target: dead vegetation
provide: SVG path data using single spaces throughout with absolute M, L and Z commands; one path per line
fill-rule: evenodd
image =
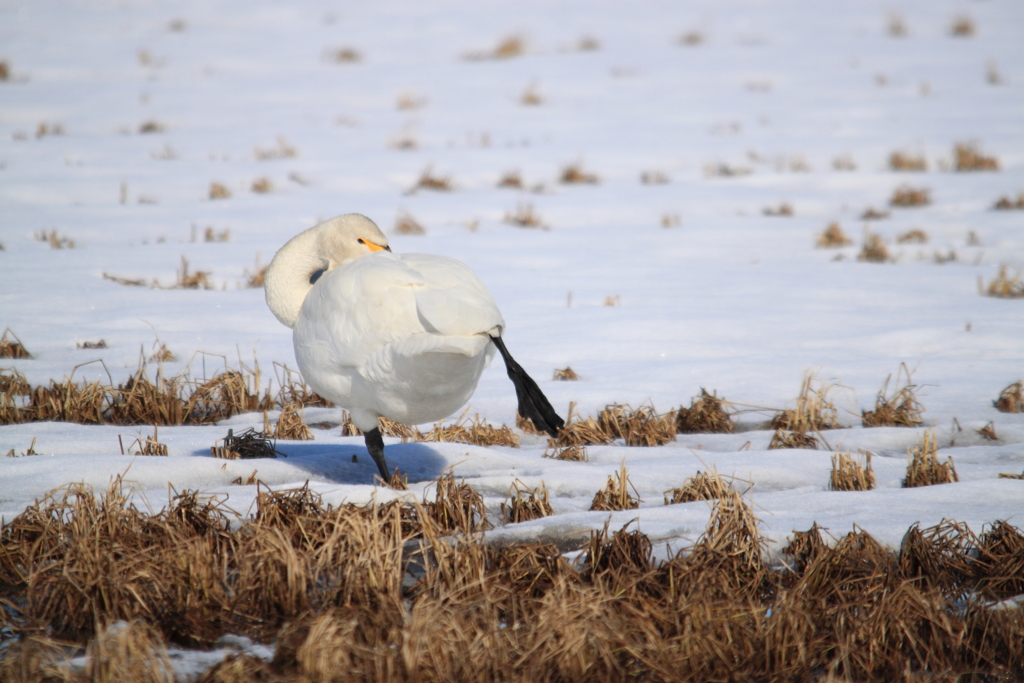
M 886 550 L 859 528 L 827 545 L 818 526 L 796 534 L 783 552 L 792 566 L 772 572 L 752 509 L 738 494 L 723 491 L 701 536 L 666 562 L 654 562 L 651 540 L 638 531 L 594 532 L 577 559 L 569 562 L 552 543 L 490 545 L 467 529 L 449 537 L 423 506 L 412 502 L 329 507 L 307 488 L 258 492 L 256 515 L 233 526 L 230 510 L 191 491 L 175 494 L 165 510 L 149 516 L 136 508 L 119 480 L 98 498 L 85 486 L 66 487 L 37 502 L 0 530 L 0 591 L 5 602 L 2 680 L 144 680 L 167 680 L 166 646 L 207 647 L 228 633 L 276 643 L 274 659 L 268 663 L 248 655 L 232 655 L 204 673 L 200 681 L 333 681 L 419 681 L 463 680 L 520 681 L 837 680 L 900 680 L 934 676 L 1016 680 L 1024 653 L 1024 611 L 990 608 L 991 603 L 1024 592 L 1024 534 L 1002 520 L 976 536 L 964 525 L 946 521 L 932 528 L 911 527 L 899 552 Z M 86 672 L 73 674 L 65 662 L 84 653 Z
M 536 84 L 532 83 L 522 92 L 519 98 L 520 105 L 529 106 L 538 106 L 544 103 L 544 99 L 538 89 Z
M 655 170 L 651 170 L 649 171 L 642 171 L 640 178 L 642 184 L 649 185 L 655 185 L 668 184 L 671 182 L 668 176 L 663 172 Z
M 1000 298 L 1020 298 L 1024 297 L 1024 281 L 1019 270 L 1012 278 L 1009 274 L 1009 267 L 1005 264 L 1001 264 L 997 276 L 983 290 L 988 296 Z M 979 283 L 981 279 L 979 275 Z
M 694 476 L 686 479 L 680 487 L 671 489 L 664 494 L 665 504 L 670 505 L 688 502 L 719 499 L 731 493 L 731 488 L 715 470 L 708 473 L 698 471 Z
M 819 448 L 819 441 L 814 435 L 799 431 L 787 431 L 780 428 L 775 430 L 768 446 L 768 450 L 783 449 L 806 449 L 815 450 Z
M 610 404 L 598 414 L 596 422 L 599 431 L 610 439 L 622 438 L 627 446 L 661 446 L 675 439 L 675 413 L 658 414 L 652 405 L 641 405 L 637 410 L 628 405 Z
M 579 445 L 571 445 L 562 447 L 555 446 L 550 450 L 546 450 L 542 457 L 569 462 L 584 462 L 588 461 L 588 455 L 585 446 Z
M 852 241 L 845 233 L 838 222 L 833 222 L 819 235 L 816 244 L 817 248 L 839 248 L 851 245 Z
M 874 220 L 881 220 L 889 218 L 890 213 L 886 211 L 881 211 L 877 210 L 872 207 L 869 207 L 861 214 L 860 219 L 865 221 Z
M 1007 196 L 1000 197 L 993 206 L 993 209 L 998 210 L 1024 210 L 1024 192 L 1018 194 L 1016 201 Z
M 795 407 L 778 412 L 768 424 L 771 429 L 799 432 L 803 433 L 842 428 L 834 405 L 827 397 L 838 385 L 834 384 L 824 384 L 811 372 L 805 372 Z
M 938 450 L 936 438 L 934 432 L 929 430 L 923 434 L 919 443 L 907 451 L 908 465 L 905 478 L 902 483 L 903 488 L 908 488 L 953 483 L 959 481 L 951 456 L 943 462 L 939 462 L 937 454 Z
M 890 200 L 890 205 L 896 207 L 917 207 L 929 205 L 931 203 L 930 192 L 927 188 L 914 188 L 908 185 L 902 185 L 895 190 Z
M 147 456 L 169 456 L 168 445 L 158 442 L 158 429 L 155 425 L 152 437 L 148 436 L 144 438 L 140 434 L 132 444 L 130 444 L 127 450 L 128 454 Z
M 892 375 L 888 376 L 877 395 L 874 410 L 862 410 L 862 423 L 864 427 L 881 427 L 885 426 L 916 427 L 921 426 L 924 408 L 918 401 L 916 395 L 917 385 L 911 384 L 911 373 L 905 364 L 900 364 L 892 394 L 887 394 Z
M 72 249 L 76 247 L 75 241 L 65 236 L 61 236 L 56 230 L 43 230 L 35 234 L 35 238 L 39 241 L 45 242 L 49 244 L 50 248 L 55 249 Z
M 410 191 L 410 193 L 420 190 L 447 191 L 454 190 L 450 176 L 434 175 L 432 166 L 428 165 L 421 173 L 416 183 Z
M 208 196 L 210 200 L 224 199 L 229 198 L 231 194 L 227 187 L 221 183 L 217 182 L 211 182 L 208 192 Z
M 910 243 L 915 244 L 926 244 L 928 241 L 928 235 L 923 229 L 916 228 L 898 236 L 896 241 L 900 244 L 906 244 Z
M 238 435 L 234 435 L 233 429 L 229 429 L 226 438 L 218 440 L 210 450 L 212 457 L 231 460 L 245 459 L 276 458 L 278 453 L 272 439 L 266 434 L 249 427 Z
M 908 34 L 906 23 L 904 18 L 902 15 L 895 13 L 890 13 L 887 19 L 886 29 L 888 34 L 893 37 L 900 38 L 904 37 Z
M 705 165 L 704 170 L 705 177 L 735 177 L 753 174 L 754 170 L 748 167 L 731 165 L 724 162 L 710 163 Z
M 994 407 L 1001 412 L 1008 413 L 1024 413 L 1024 380 L 1019 380 L 1003 389 L 999 396 L 993 403 Z
M 954 167 L 957 172 L 980 171 L 997 171 L 1000 169 L 998 160 L 994 157 L 988 157 L 982 154 L 975 143 L 956 143 L 954 150 Z
M 492 49 L 488 51 L 476 51 L 468 53 L 463 57 L 468 61 L 500 60 L 520 56 L 526 51 L 526 41 L 522 36 L 513 34 L 500 39 L 496 46 Z
M 515 212 L 506 212 L 503 219 L 504 222 L 520 227 L 529 228 L 546 228 L 540 216 L 535 210 L 532 204 L 520 202 L 517 206 Z
M 504 173 L 500 178 L 496 187 L 503 188 L 523 189 L 524 185 L 522 178 L 518 170 L 512 170 Z
M 975 33 L 975 25 L 972 19 L 967 15 L 962 14 L 955 17 L 951 23 L 949 32 L 952 37 L 973 37 Z
M 702 387 L 700 395 L 692 399 L 689 408 L 680 407 L 675 413 L 675 427 L 676 433 L 684 434 L 705 433 L 734 433 L 735 425 L 730 416 L 725 410 L 726 400 L 717 396 L 717 392 L 710 394 Z
M 273 191 L 273 185 L 271 180 L 265 177 L 260 177 L 251 183 L 251 189 L 254 193 L 261 194 L 266 194 Z
M 871 464 L 871 452 L 864 453 L 864 465 L 855 460 L 852 454 L 847 452 L 838 451 L 832 455 L 832 470 L 830 474 L 829 489 L 836 491 L 867 491 L 875 488 L 875 476 Z
M 273 438 L 285 440 L 313 440 L 313 434 L 303 419 L 302 413 L 304 406 L 298 402 L 291 402 L 284 405 L 272 433 Z M 265 424 L 264 432 L 270 434 L 269 426 Z
M 927 170 L 927 162 L 923 155 L 913 155 L 903 152 L 897 151 L 890 154 L 888 162 L 889 168 L 894 171 L 907 172 L 923 172 Z
M 452 424 L 444 425 L 440 422 L 436 423 L 428 433 L 415 432 L 414 440 L 431 442 L 462 443 L 480 446 L 497 446 L 519 447 L 519 437 L 506 425 L 496 427 L 481 419 L 479 415 L 474 415 L 472 421 L 467 421 L 465 413 Z
M 579 375 L 570 367 L 568 366 L 563 369 L 555 369 L 553 375 L 553 380 L 558 381 L 575 381 L 579 380 Z
M 333 62 L 341 64 L 350 64 L 359 62 L 362 58 L 360 53 L 356 49 L 349 47 L 344 47 L 331 50 L 328 54 L 328 59 Z
M 640 501 L 638 497 L 632 497 L 629 492 L 632 487 L 634 494 L 636 492 L 628 478 L 628 473 L 624 461 L 618 471 L 612 476 L 608 477 L 605 487 L 598 491 L 595 495 L 590 508 L 591 511 L 616 511 L 638 509 Z
M 6 328 L 0 338 L 0 359 L 31 359 L 32 355 L 27 350 L 10 328 Z
M 411 214 L 402 212 L 397 215 L 394 230 L 397 234 L 411 235 L 420 235 L 425 234 L 426 230 Z
M 274 146 L 264 148 L 259 146 L 254 146 L 254 156 L 256 160 L 265 161 L 293 158 L 298 157 L 298 150 L 283 137 L 278 137 Z
M 794 215 L 794 211 L 791 205 L 786 202 L 781 202 L 778 207 L 768 206 L 763 208 L 762 213 L 767 216 L 784 216 L 786 217 Z
M 864 242 L 861 250 L 858 254 L 857 259 L 861 261 L 880 263 L 890 262 L 892 258 L 882 238 L 879 234 L 865 231 Z
M 582 163 L 575 163 L 564 166 L 560 174 L 559 181 L 564 184 L 597 184 L 601 181 L 596 174 L 583 170 Z
M 543 481 L 537 489 L 533 489 L 517 479 L 510 487 L 506 500 L 501 506 L 502 517 L 509 523 L 516 523 L 538 519 L 552 515 L 553 510 L 550 504 L 548 492 Z

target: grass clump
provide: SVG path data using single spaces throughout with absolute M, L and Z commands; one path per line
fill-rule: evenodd
M 993 209 L 998 210 L 1024 210 L 1024 193 L 1020 193 L 1015 200 L 1007 196 L 1000 197 L 993 206 Z
M 924 156 L 915 156 L 902 152 L 897 151 L 890 154 L 888 162 L 889 168 L 894 171 L 903 171 L 922 172 L 927 170 L 927 163 Z
M 302 413 L 304 406 L 296 401 L 284 405 L 272 434 L 275 439 L 308 441 L 314 439 L 312 432 L 303 420 Z M 265 419 L 264 433 L 270 433 L 269 425 L 266 425 L 266 413 L 264 413 Z
M 1004 388 L 998 397 L 993 403 L 994 407 L 1001 412 L 1008 413 L 1024 413 L 1024 380 L 1020 380 Z
M 908 185 L 900 185 L 894 192 L 889 202 L 891 206 L 898 207 L 916 207 L 925 206 L 931 203 L 930 192 L 927 188 L 914 188 Z
M 577 163 L 564 166 L 559 177 L 559 181 L 564 184 L 598 184 L 600 180 L 596 174 L 583 170 L 582 164 Z
M 897 237 L 897 242 L 901 244 L 913 243 L 918 244 L 926 244 L 929 238 L 926 232 L 922 229 L 916 228 L 902 234 Z
M 865 491 L 874 489 L 876 481 L 871 464 L 871 452 L 864 453 L 865 462 L 863 465 L 855 461 L 851 453 L 838 451 L 832 457 L 832 470 L 830 474 L 830 480 L 829 489 L 836 491 Z
M 524 185 L 521 175 L 516 169 L 503 173 L 498 182 L 497 187 L 502 188 L 522 189 Z
M 568 366 L 563 369 L 555 369 L 553 376 L 553 380 L 558 381 L 578 381 L 580 376 Z
M 852 244 L 852 242 L 842 229 L 838 222 L 832 222 L 819 236 L 815 245 L 819 248 L 838 248 L 848 246 Z
M 208 196 L 210 200 L 224 199 L 229 198 L 231 194 L 227 187 L 223 184 L 218 182 L 211 182 L 208 192 Z
M 399 234 L 410 235 L 424 235 L 426 231 L 424 227 L 409 214 L 401 212 L 396 219 L 394 231 Z
M 1019 271 L 1011 278 L 1007 264 L 1001 264 L 996 278 L 992 280 L 984 290 L 988 296 L 1000 298 L 1020 298 L 1024 297 L 1024 282 Z
M 487 51 L 475 51 L 466 54 L 464 58 L 470 61 L 499 60 L 508 59 L 520 56 L 526 51 L 526 41 L 521 35 L 513 34 L 500 39 L 496 46 L 492 49 Z
M 892 260 L 889 252 L 884 242 L 879 234 L 866 231 L 863 245 L 861 250 L 857 257 L 858 260 L 867 262 L 884 263 Z
M 487 519 L 486 508 L 480 495 L 463 481 L 456 482 L 453 473 L 449 467 L 436 482 L 434 502 L 424 503 L 426 514 L 442 531 L 457 531 L 468 534 L 488 529 L 492 527 Z
M 731 487 L 725 483 L 719 474 L 715 471 L 708 473 L 698 471 L 694 476 L 685 480 L 681 486 L 665 492 L 665 505 L 669 505 L 688 502 L 719 499 L 732 492 Z
M 528 203 L 519 203 L 514 212 L 506 212 L 503 219 L 504 222 L 520 227 L 527 228 L 546 228 L 540 216 L 535 210 L 532 204 Z
M 818 439 L 814 436 L 805 432 L 796 430 L 788 431 L 780 428 L 775 430 L 768 446 L 768 450 L 783 449 L 810 449 L 814 450 L 818 449 L 819 445 Z
M 610 404 L 598 414 L 597 423 L 600 430 L 612 438 L 622 438 L 627 446 L 661 446 L 675 439 L 675 413 L 670 413 L 659 416 L 651 405 L 643 405 L 636 409 L 628 405 Z
M 972 37 L 975 33 L 975 25 L 972 19 L 967 15 L 958 15 L 952 20 L 949 31 L 950 35 L 954 37 Z
M 908 465 L 902 487 L 907 488 L 953 483 L 959 481 L 951 456 L 944 462 L 939 462 L 937 456 L 938 449 L 935 434 L 931 431 L 927 431 L 916 446 L 908 449 Z
M 546 450 L 542 457 L 558 460 L 572 462 L 586 462 L 588 458 L 587 452 L 585 446 L 579 445 L 571 445 L 562 447 L 555 447 L 550 450 Z
M 891 375 L 887 377 L 876 398 L 875 409 L 871 411 L 862 411 L 862 423 L 864 427 L 898 426 L 903 427 L 917 427 L 921 425 L 924 408 L 918 401 L 916 395 L 917 386 L 911 383 L 911 373 L 902 363 L 896 378 L 893 394 L 887 394 Z
M 0 336 L 0 358 L 7 359 L 31 359 L 32 356 L 10 328 L 6 328 L 2 336 Z
M 227 436 L 217 442 L 222 444 L 211 447 L 211 455 L 216 458 L 233 460 L 242 459 L 276 458 L 278 453 L 273 440 L 267 435 L 252 428 L 248 428 L 236 436 L 233 429 L 229 429 Z
M 446 191 L 450 191 L 454 189 L 450 176 L 434 175 L 432 166 L 428 165 L 421 173 L 416 183 L 410 192 L 414 192 L 418 190 Z
M 628 478 L 628 473 L 623 461 L 618 472 L 608 477 L 605 487 L 598 491 L 595 495 L 590 508 L 591 511 L 616 511 L 638 509 L 640 501 L 638 497 L 630 496 L 629 489 L 633 488 L 633 493 L 637 493 Z
M 768 206 L 763 209 L 763 214 L 767 216 L 783 216 L 788 217 L 794 215 L 794 208 L 787 202 L 782 202 L 776 207 Z
M 145 456 L 169 456 L 168 445 L 158 442 L 158 431 L 156 426 L 154 425 L 153 437 L 146 436 L 144 440 L 140 434 L 136 439 L 128 448 L 128 453 L 131 454 Z M 133 454 L 133 447 L 135 450 Z
M 506 500 L 501 506 L 501 512 L 506 521 L 510 523 L 517 523 L 546 517 L 553 514 L 553 510 L 550 504 L 548 492 L 543 481 L 537 489 L 531 488 L 519 480 L 515 480 L 510 488 Z
M 467 423 L 464 414 L 455 423 L 445 426 L 440 422 L 436 423 L 428 433 L 424 434 L 417 432 L 415 438 L 419 441 L 427 441 L 453 443 L 463 443 L 481 446 L 497 445 L 519 448 L 519 438 L 506 424 L 496 428 L 482 420 L 479 415 L 475 415 L 472 421 Z
M 832 384 L 822 384 L 814 373 L 806 372 L 802 380 L 800 392 L 796 400 L 796 407 L 777 412 L 768 425 L 773 429 L 802 432 L 817 431 L 828 429 L 837 429 L 842 427 L 838 420 L 838 413 L 833 403 L 828 400 L 828 394 L 838 385 Z
M 954 150 L 954 167 L 957 172 L 980 171 L 999 171 L 999 161 L 994 157 L 988 157 L 981 153 L 978 147 L 975 143 L 956 143 Z
M 700 395 L 692 399 L 689 408 L 680 407 L 676 412 L 675 427 L 676 433 L 684 434 L 703 433 L 731 433 L 735 432 L 735 426 L 729 415 L 725 410 L 726 402 L 724 398 L 717 398 L 717 392 L 710 394 L 702 387 Z

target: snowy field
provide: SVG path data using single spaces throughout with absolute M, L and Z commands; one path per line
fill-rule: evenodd
M 1024 526 L 1024 481 L 998 478 L 1024 470 L 1024 414 L 999 413 L 992 404 L 1004 387 L 1024 377 L 1024 300 L 982 296 L 1002 265 L 1024 268 L 1024 210 L 993 211 L 997 199 L 1024 194 L 1024 5 L 1014 0 L 826 3 L 815 2 L 481 3 L 26 2 L 0 1 L 0 56 L 9 71 L 0 87 L 0 327 L 14 332 L 34 358 L 0 361 L 38 385 L 67 377 L 121 383 L 164 345 L 174 356 L 161 370 L 206 378 L 226 365 L 295 366 L 290 331 L 278 323 L 247 279 L 296 233 L 338 213 L 360 212 L 377 221 L 397 251 L 449 255 L 470 265 L 491 290 L 507 321 L 506 343 L 563 415 L 572 401 L 581 415 L 594 415 L 608 403 L 652 404 L 661 412 L 688 405 L 703 387 L 738 405 L 740 432 L 730 435 L 683 435 L 664 447 L 592 446 L 585 464 L 544 459 L 545 440 L 525 435 L 519 448 L 386 441 L 389 462 L 408 474 L 416 497 L 448 466 L 484 496 L 495 519 L 512 481 L 548 486 L 555 516 L 491 531 L 491 537 L 569 539 L 603 527 L 610 513 L 588 512 L 593 495 L 624 460 L 642 508 L 610 515 L 613 529 L 633 520 L 667 552 L 694 542 L 709 518 L 707 502 L 664 506 L 662 493 L 710 466 L 745 483 L 773 551 L 816 521 L 837 536 L 858 525 L 892 548 L 914 522 L 964 521 L 976 532 L 998 519 Z M 230 482 L 253 472 L 273 488 L 309 484 L 330 503 L 396 496 L 372 485 L 375 468 L 360 438 L 339 436 L 340 410 L 308 408 L 314 441 L 277 443 L 288 459 L 228 462 L 210 457 L 210 446 L 228 431 L 263 426 L 263 414 L 243 414 L 217 426 L 159 428 L 170 457 L 126 457 L 119 448 L 152 429 L 39 422 L 0 428 L 0 477 L 0 514 L 8 521 L 45 492 L 72 481 L 103 488 L 121 472 L 159 508 L 170 486 L 219 494 L 245 515 L 257 490 Z M 793 406 L 805 370 L 830 384 L 844 429 L 826 431 L 822 450 L 768 450 L 771 414 Z M 905 362 L 925 411 L 922 429 L 862 428 L 859 414 Z M 907 451 L 931 426 L 960 483 L 902 490 Z M 499 360 L 486 371 L 468 409 L 494 424 L 515 424 L 515 394 Z M 836 449 L 874 453 L 876 491 L 830 492 L 831 455 Z M 999 171 L 956 172 L 952 150 L 962 142 L 997 160 Z M 890 197 L 903 184 L 930 191 L 930 205 L 890 208 Z M 211 289 L 172 289 L 183 260 L 208 276 Z M 867 231 L 883 238 L 891 260 L 880 264 L 857 259 Z M 815 247 L 818 236 L 835 221 L 854 243 L 834 250 Z M 925 159 L 925 171 L 892 171 L 893 152 Z M 505 218 L 530 206 L 544 226 L 521 228 Z M 451 190 L 413 189 L 428 166 Z M 572 163 L 598 180 L 566 185 L 559 176 Z M 407 214 L 424 227 L 424 235 L 399 232 L 395 220 Z M 498 59 L 495 48 L 516 35 L 522 52 Z M 498 187 L 500 178 L 515 170 L 524 188 Z M 927 243 L 897 242 L 914 228 L 926 232 Z M 552 372 L 570 365 L 576 382 L 552 381 Z M 970 35 L 954 35 L 956 19 L 969 18 Z M 976 432 L 993 421 L 996 441 Z M 862 221 L 869 207 L 889 217 Z M 766 215 L 786 203 L 793 215 Z M 128 287 L 103 275 L 146 283 Z M 214 182 L 230 196 L 211 199 Z

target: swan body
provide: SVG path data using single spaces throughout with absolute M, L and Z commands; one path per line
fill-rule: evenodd
M 498 307 L 481 281 L 464 263 L 442 256 L 419 254 L 393 255 L 386 237 L 370 219 L 358 214 L 347 214 L 323 222 L 294 237 L 277 252 L 266 273 L 265 289 L 268 306 L 280 321 L 293 329 L 294 354 L 305 381 L 320 395 L 349 410 L 353 423 L 367 435 L 367 445 L 384 477 L 388 477 L 377 420 L 382 416 L 402 424 L 420 424 L 448 417 L 468 401 L 496 349 L 501 351 L 517 389 L 523 414 L 530 415 L 532 406 L 523 406 L 522 392 L 510 362 L 525 376 L 500 340 L 505 324 Z

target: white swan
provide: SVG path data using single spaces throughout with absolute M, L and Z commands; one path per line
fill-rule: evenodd
M 268 306 L 281 322 L 292 329 L 296 361 L 306 382 L 320 395 L 349 410 L 353 423 L 364 432 L 367 448 L 385 481 L 389 477 L 377 418 L 382 416 L 403 424 L 420 424 L 446 418 L 467 402 L 497 348 L 502 355 L 517 392 L 520 412 L 554 437 L 564 424 L 538 387 L 509 354 L 501 338 L 505 322 L 488 290 L 465 264 L 447 257 L 419 254 L 393 255 L 386 237 L 370 219 L 358 214 L 347 214 L 323 222 L 295 236 L 278 251 L 265 274 L 265 293 Z

